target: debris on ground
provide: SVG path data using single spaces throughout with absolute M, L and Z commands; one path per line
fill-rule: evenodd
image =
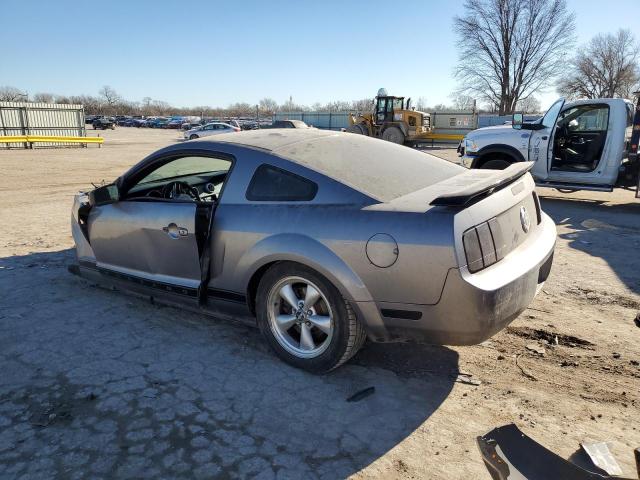
M 526 344 L 526 349 L 539 355 L 544 356 L 546 352 L 545 348 L 539 344 Z
M 613 456 L 610 452 L 606 442 L 583 441 L 580 445 L 587 454 L 593 463 L 595 465 L 610 475 L 622 475 L 623 472 Z
M 520 355 L 516 355 L 515 359 L 515 363 L 518 368 L 519 368 L 521 372 L 525 377 L 531 379 L 529 380 L 537 381 L 537 378 L 526 370 L 518 363 L 518 359 Z
M 346 399 L 347 402 L 356 402 L 360 401 L 369 396 L 375 393 L 375 387 L 371 386 L 373 387 L 368 387 L 355 393 Z
M 460 372 L 458 376 L 456 378 L 455 382 L 474 386 L 479 386 L 482 382 L 478 380 L 476 380 L 469 378 L 473 375 L 466 373 Z
M 605 469 L 601 469 L 597 463 L 593 468 L 584 468 L 568 461 L 544 447 L 526 435 L 513 424 L 509 424 L 495 429 L 482 436 L 477 437 L 477 443 L 484 463 L 494 480 L 520 479 L 533 480 L 553 479 L 576 480 L 608 479 L 621 478 L 600 473 Z
M 50 406 L 44 409 L 43 411 L 34 413 L 30 418 L 31 425 L 39 427 L 46 427 L 55 423 L 65 423 L 72 420 L 71 407 L 66 404 L 59 404 L 61 405 Z
M 543 329 L 534 329 L 526 327 L 507 327 L 506 330 L 507 333 L 531 340 L 543 341 L 550 345 L 556 345 L 572 347 L 585 348 L 595 347 L 594 344 L 586 340 L 574 336 L 550 332 Z

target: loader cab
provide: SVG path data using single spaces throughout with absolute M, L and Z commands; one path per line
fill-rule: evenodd
M 394 122 L 394 111 L 404 109 L 404 97 L 384 96 L 376 96 L 375 119 L 375 123 L 378 125 L 388 122 Z

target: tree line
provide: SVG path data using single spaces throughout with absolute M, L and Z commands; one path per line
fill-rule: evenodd
M 269 97 L 261 99 L 257 105 L 244 102 L 233 103 L 226 107 L 215 107 L 203 105 L 192 107 L 180 107 L 172 106 L 167 102 L 146 97 L 139 101 L 133 101 L 125 99 L 110 86 L 105 86 L 101 88 L 97 95 L 61 95 L 41 92 L 31 95 L 15 87 L 5 86 L 0 88 L 0 101 L 70 104 L 80 104 L 84 106 L 85 113 L 89 115 L 139 115 L 150 116 L 173 115 L 217 117 L 254 117 L 256 113 L 262 116 L 271 116 L 274 112 L 291 111 L 311 111 L 334 112 L 347 110 L 354 111 L 370 111 L 374 102 L 372 98 L 350 101 L 334 101 L 323 104 L 318 103 L 308 106 L 296 103 L 290 98 L 286 102 L 280 103 Z
M 598 34 L 590 42 L 575 49 L 575 14 L 567 9 L 566 0 L 464 0 L 465 15 L 454 17 L 454 27 L 458 40 L 459 60 L 454 73 L 459 83 L 458 93 L 472 96 L 502 115 L 512 113 L 536 94 L 554 85 L 560 93 L 568 98 L 631 97 L 634 91 L 640 90 L 640 47 L 630 30 L 620 30 L 616 33 Z

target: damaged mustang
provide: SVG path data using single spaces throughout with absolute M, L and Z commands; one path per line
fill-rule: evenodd
M 368 338 L 375 342 L 412 341 L 454 345 L 478 344 L 513 321 L 531 302 L 550 272 L 556 236 L 555 224 L 541 210 L 528 163 L 517 163 L 504 170 L 470 170 L 413 149 L 349 133 L 314 130 L 285 129 L 236 133 L 172 145 L 150 155 L 112 183 L 75 197 L 72 213 L 72 231 L 79 263 L 72 270 L 94 281 L 154 299 L 160 302 L 257 325 L 276 354 L 289 364 L 317 373 L 330 371 L 350 359 Z

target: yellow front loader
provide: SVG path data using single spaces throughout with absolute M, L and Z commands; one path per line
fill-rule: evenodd
M 428 136 L 432 130 L 430 114 L 412 109 L 409 98 L 406 102 L 404 97 L 387 96 L 385 89 L 380 89 L 375 100 L 375 110 L 371 113 L 366 113 L 357 115 L 349 114 L 349 125 L 345 131 L 375 137 L 399 144 L 409 144 L 429 140 Z

